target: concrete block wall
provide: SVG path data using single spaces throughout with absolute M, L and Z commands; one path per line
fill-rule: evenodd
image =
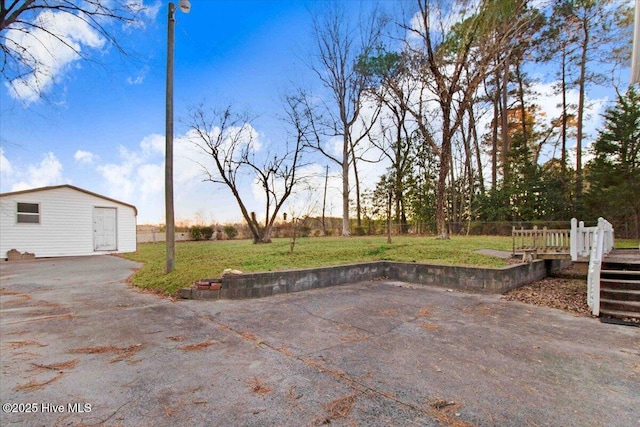
M 496 293 L 501 294 L 518 287 L 541 279 L 560 269 L 569 265 L 570 261 L 566 260 L 537 260 L 533 262 L 512 265 L 497 269 L 477 267 L 434 265 L 414 263 L 388 262 L 386 276 L 400 281 L 424 284 L 480 293 Z
M 253 273 L 223 276 L 220 290 L 188 288 L 181 289 L 181 298 L 194 299 L 235 299 L 258 298 L 279 294 L 353 283 L 383 278 L 411 283 L 438 286 L 471 292 L 500 294 L 509 290 L 546 277 L 553 271 L 568 265 L 570 260 L 537 260 L 530 263 L 513 265 L 497 269 L 473 267 L 436 265 L 382 261 L 316 268 L 273 272 Z

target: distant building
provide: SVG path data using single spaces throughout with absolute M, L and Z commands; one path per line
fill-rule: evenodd
M 137 210 L 135 206 L 106 197 L 71 185 L 59 185 L 0 194 L 0 259 L 8 257 L 7 253 L 12 250 L 32 253 L 37 257 L 83 256 L 110 253 L 123 253 L 136 251 L 136 224 Z

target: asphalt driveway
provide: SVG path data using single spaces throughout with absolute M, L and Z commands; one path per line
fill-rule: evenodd
M 138 265 L 115 256 L 100 256 L 0 264 L 1 425 L 66 426 L 71 425 L 174 426 L 226 425 L 261 426 L 349 425 L 448 426 L 640 426 L 640 328 L 601 324 L 597 319 L 574 317 L 560 311 L 501 300 L 500 296 L 474 295 L 410 284 L 377 281 L 245 301 L 173 301 L 133 289 L 124 282 Z

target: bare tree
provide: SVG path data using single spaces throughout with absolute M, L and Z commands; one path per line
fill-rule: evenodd
M 362 134 L 354 137 L 355 126 L 361 116 L 363 95 L 368 83 L 368 76 L 360 73 L 357 66 L 358 58 L 369 55 L 378 43 L 387 20 L 376 8 L 356 30 L 350 25 L 350 21 L 338 7 L 337 3 L 333 3 L 331 9 L 321 16 L 315 16 L 313 22 L 313 33 L 316 45 L 317 61 L 312 62 L 311 67 L 325 87 L 329 89 L 332 96 L 333 106 L 327 106 L 327 119 L 329 126 L 328 136 L 338 136 L 342 138 L 342 153 L 337 157 L 318 143 L 313 147 L 329 159 L 341 166 L 342 174 L 343 236 L 350 236 L 349 211 L 349 199 L 350 187 L 349 183 L 350 163 L 357 172 L 356 159 L 356 145 L 365 138 L 375 119 L 371 120 L 369 126 L 365 125 Z
M 463 122 L 467 108 L 472 101 L 479 86 L 486 76 L 503 67 L 505 63 L 494 61 L 498 52 L 503 52 L 502 58 L 507 58 L 519 35 L 526 32 L 531 23 L 531 18 L 527 12 L 526 3 L 518 0 L 483 0 L 471 14 L 461 14 L 464 18 L 457 23 L 449 21 L 456 13 L 464 11 L 465 2 L 455 2 L 452 10 L 451 4 L 430 0 L 417 0 L 419 11 L 411 23 L 404 26 L 410 35 L 406 50 L 412 59 L 410 73 L 421 81 L 418 99 L 407 109 L 415 120 L 419 131 L 440 159 L 437 190 L 436 209 L 437 234 L 441 238 L 448 238 L 446 203 L 446 184 L 450 173 L 453 138 Z M 436 139 L 433 128 L 439 129 L 440 137 Z
M 256 151 L 256 132 L 249 123 L 249 117 L 245 114 L 236 114 L 230 106 L 220 110 L 206 109 L 202 105 L 191 110 L 189 121 L 193 143 L 213 160 L 214 168 L 199 161 L 205 175 L 205 181 L 226 185 L 231 191 L 251 232 L 254 243 L 269 243 L 271 239 L 271 231 L 278 214 L 298 183 L 303 179 L 298 173 L 301 163 L 303 147 L 308 144 L 307 137 L 310 133 L 310 125 L 304 103 L 295 97 L 290 96 L 286 98 L 287 120 L 291 127 L 290 138 L 283 144 L 261 158 Z M 265 199 L 264 223 L 260 223 L 255 212 L 250 212 L 241 193 L 242 176 L 250 176 L 262 189 Z
M 90 33 L 94 35 L 92 43 L 96 46 L 103 45 L 105 41 L 124 53 L 123 48 L 114 35 L 112 24 L 130 26 L 138 25 L 140 16 L 146 9 L 140 0 L 0 0 L 0 72 L 7 81 L 24 85 L 33 92 L 40 94 L 46 80 L 50 79 L 52 73 L 50 63 L 59 59 L 55 57 L 55 46 L 63 47 L 79 58 L 88 59 L 78 42 L 80 35 L 68 29 L 76 25 L 76 32 Z M 59 25 L 62 22 L 71 25 Z
M 414 141 L 407 126 L 408 112 L 406 107 L 413 92 L 411 86 L 412 82 L 408 82 L 400 70 L 404 67 L 402 56 L 392 52 L 381 52 L 377 56 L 369 58 L 366 68 L 380 79 L 380 83 L 369 90 L 370 95 L 376 98 L 385 108 L 378 121 L 379 127 L 379 135 L 369 134 L 371 144 L 378 149 L 390 162 L 390 171 L 393 178 L 392 193 L 395 204 L 395 221 L 401 224 L 401 233 L 406 233 L 408 229 L 407 221 L 404 184 L 413 171 L 413 161 Z

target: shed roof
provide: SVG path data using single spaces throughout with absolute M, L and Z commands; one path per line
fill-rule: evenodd
M 0 197 L 11 196 L 21 194 L 33 193 L 38 192 L 50 190 L 63 188 L 67 188 L 110 201 L 127 206 L 133 208 L 136 216 L 138 215 L 137 209 L 134 205 L 127 203 L 111 198 L 68 184 L 63 184 L 65 185 L 49 186 L 36 188 L 12 192 L 0 193 Z

